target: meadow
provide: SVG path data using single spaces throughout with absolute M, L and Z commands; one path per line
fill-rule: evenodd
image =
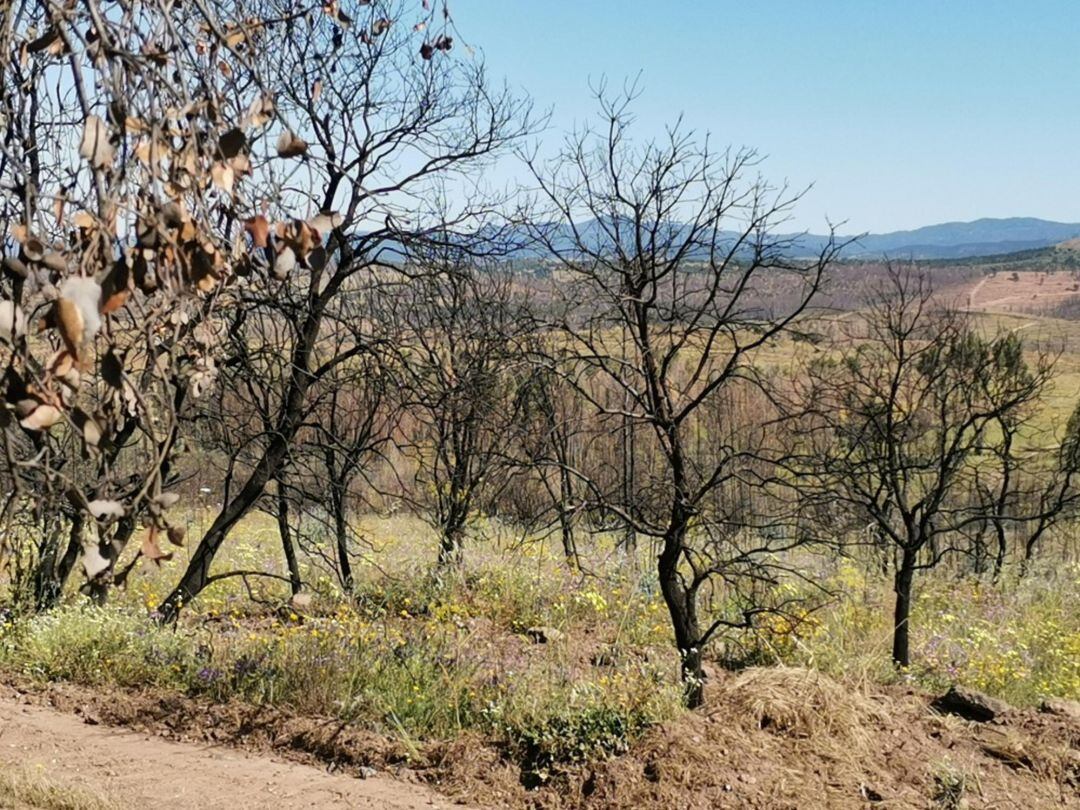
M 397 740 L 407 748 L 476 732 L 495 742 L 541 782 L 562 766 L 625 752 L 643 730 L 683 714 L 669 621 L 644 549 L 636 560 L 615 549 L 612 538 L 597 536 L 584 555 L 588 570 L 570 570 L 551 540 L 518 537 L 493 523 L 477 528 L 464 569 L 439 577 L 430 572 L 436 539 L 424 523 L 397 515 L 361 521 L 371 558 L 359 568 L 354 598 L 346 599 L 328 577 L 311 568 L 312 600 L 299 607 L 281 581 L 256 577 L 220 580 L 189 607 L 177 629 L 148 622 L 181 560 L 141 567 L 107 607 L 99 608 L 74 597 L 61 607 L 38 616 L 8 615 L 0 632 L 0 669 L 36 681 L 160 689 L 225 701 L 284 707 L 304 715 L 339 719 Z M 1023 578 L 1012 568 L 996 582 L 939 570 L 924 578 L 918 592 L 913 628 L 916 665 L 898 673 L 889 659 L 891 580 L 872 573 L 867 560 L 807 556 L 800 560 L 822 587 L 785 582 L 778 587 L 801 597 L 797 610 L 723 639 L 710 654 L 712 672 L 749 665 L 811 667 L 848 684 L 905 684 L 936 693 L 958 682 L 1025 707 L 1049 698 L 1080 699 L 1080 563 L 1064 544 L 1059 559 L 1045 559 Z M 277 528 L 266 516 L 246 520 L 224 566 L 272 573 Z

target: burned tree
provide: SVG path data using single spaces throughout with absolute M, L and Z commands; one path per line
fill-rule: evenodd
M 715 492 L 740 480 L 759 482 L 756 459 L 765 454 L 763 423 L 743 426 L 738 443 L 699 445 L 694 434 L 713 429 L 708 420 L 727 416 L 708 407 L 733 387 L 765 385 L 754 365 L 754 352 L 782 336 L 810 303 L 836 250 L 831 241 L 817 257 L 805 263 L 788 258 L 792 242 L 771 234 L 799 199 L 756 178 L 758 158 L 752 151 L 714 152 L 708 142 L 677 126 L 664 139 L 637 147 L 629 141 L 632 95 L 611 101 L 601 93 L 601 126 L 570 136 L 561 157 L 548 166 L 529 160 L 548 214 L 532 233 L 556 267 L 561 310 L 548 326 L 558 333 L 569 358 L 551 363 L 599 418 L 616 425 L 627 419 L 637 426 L 637 443 L 649 443 L 654 459 L 630 502 L 618 487 L 605 486 L 580 469 L 572 470 L 587 492 L 589 508 L 616 514 L 657 549 L 657 572 L 680 654 L 688 704 L 702 702 L 703 649 L 723 627 L 746 627 L 763 608 L 753 583 L 767 581 L 767 554 L 776 545 L 753 530 L 761 515 L 741 526 L 712 507 Z M 737 616 L 719 608 L 722 601 L 739 606 Z
M 525 300 L 509 275 L 451 247 L 425 256 L 387 308 L 386 320 L 395 324 L 398 336 L 396 364 L 407 427 L 399 437 L 401 449 L 413 464 L 414 480 L 405 497 L 423 515 L 428 516 L 440 535 L 438 561 L 440 567 L 461 561 L 465 532 L 483 498 L 492 502 L 512 481 L 515 468 L 507 443 L 515 418 L 516 389 L 525 373 L 522 340 L 529 323 Z
M 38 603 L 47 607 L 81 561 L 88 591 L 100 600 L 117 577 L 116 562 L 137 530 L 141 535 L 141 557 L 166 559 L 165 540 L 180 543 L 184 531 L 168 514 L 178 496 L 171 491 L 184 411 L 213 384 L 218 335 L 217 320 L 250 253 L 236 238 L 239 223 L 253 212 L 247 188 L 258 185 L 260 201 L 279 198 L 271 134 L 282 120 L 252 63 L 252 47 L 263 26 L 227 4 L 120 3 L 8 3 L 0 13 L 2 149 L 0 153 L 0 221 L 4 274 L 0 321 L 0 360 L 4 367 L 3 445 L 6 470 L 19 497 L 55 528 L 67 526 L 65 539 L 50 530 L 39 548 Z
M 482 62 L 451 50 L 451 38 L 437 33 L 449 17 L 416 4 L 376 2 L 361 5 L 354 20 L 334 3 L 298 11 L 293 3 L 267 1 L 246 5 L 245 16 L 274 23 L 259 26 L 258 47 L 249 56 L 272 81 L 275 107 L 290 123 L 274 130 L 279 154 L 297 158 L 302 169 L 288 178 L 289 211 L 307 210 L 307 220 L 283 219 L 275 207 L 247 218 L 247 242 L 265 258 L 252 266 L 246 294 L 289 316 L 288 369 L 273 426 L 249 471 L 201 539 L 187 570 L 160 610 L 169 620 L 207 585 L 213 560 L 233 528 L 260 498 L 289 455 L 306 418 L 314 386 L 366 348 L 364 339 L 333 357 L 323 357 L 319 348 L 329 326 L 346 318 L 343 308 L 357 289 L 372 288 L 401 262 L 402 248 L 423 241 L 432 229 L 477 230 L 487 210 L 477 189 L 461 196 L 466 201 L 447 217 L 431 217 L 419 201 L 433 197 L 440 186 L 468 183 L 468 176 L 530 128 L 527 105 L 488 83 Z
M 1053 375 L 1053 356 L 1045 352 L 1029 352 L 1017 332 L 983 336 L 967 314 L 935 301 L 928 280 L 914 269 L 893 267 L 885 284 L 870 294 L 865 308 L 840 324 L 844 338 L 836 351 L 814 361 L 802 376 L 801 393 L 806 415 L 802 433 L 808 453 L 801 477 L 811 498 L 844 503 L 854 524 L 869 525 L 897 551 L 892 657 L 897 667 L 911 664 L 910 623 L 915 576 L 950 555 L 970 551 L 969 536 L 989 524 L 1002 534 L 1008 526 L 1018 533 L 1030 523 L 1037 534 L 1056 521 L 1075 500 L 1076 461 L 1067 441 L 1062 452 L 1049 451 L 1031 424 Z

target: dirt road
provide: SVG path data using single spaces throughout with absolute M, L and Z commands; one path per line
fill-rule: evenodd
M 39 775 L 50 783 L 104 799 L 117 807 L 194 808 L 201 810 L 246 810 L 250 808 L 388 808 L 392 810 L 447 810 L 456 806 L 424 787 L 378 775 L 363 780 L 218 746 L 178 743 L 143 734 L 87 723 L 81 718 L 21 702 L 16 694 L 0 689 L 0 772 L 17 772 Z M 0 806 L 7 806 L 1 795 Z

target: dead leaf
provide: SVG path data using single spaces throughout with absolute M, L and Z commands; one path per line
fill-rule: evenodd
M 295 268 L 297 263 L 297 256 L 291 247 L 285 247 L 276 257 L 273 266 L 273 270 L 274 276 L 280 280 L 284 280 Z
M 148 530 L 147 534 L 143 541 L 140 551 L 143 556 L 158 564 L 163 560 L 167 561 L 172 558 L 172 553 L 167 553 L 162 551 L 157 543 L 156 536 L 158 531 L 156 526 L 151 525 Z
M 37 406 L 29 415 L 20 420 L 20 425 L 27 430 L 36 431 L 46 431 L 62 419 L 62 413 L 59 409 L 52 405 L 42 403 Z
M 290 130 L 284 130 L 277 141 L 277 154 L 283 158 L 288 158 L 297 157 L 305 154 L 308 148 L 308 144 L 301 138 Z
M 172 492 L 165 492 L 156 496 L 152 499 L 153 503 L 162 509 L 167 509 L 176 504 L 180 499 L 180 495 Z
M 122 503 L 116 500 L 96 499 L 87 504 L 88 510 L 93 517 L 98 520 L 108 520 L 121 518 L 125 515 L 126 511 Z
M 254 246 L 258 248 L 264 248 L 268 246 L 269 230 L 269 223 L 265 216 L 261 215 L 257 215 L 245 221 L 244 226 L 245 231 L 250 234 Z
M 247 146 L 247 138 L 243 131 L 239 128 L 232 128 L 224 133 L 219 139 L 218 147 L 221 158 L 227 160 L 235 157 L 243 152 Z
M 27 321 L 22 309 L 10 300 L 2 300 L 0 304 L 0 340 L 11 343 L 25 336 L 27 329 Z
M 82 311 L 74 301 L 68 298 L 61 297 L 54 303 L 53 314 L 53 319 L 63 341 L 68 350 L 74 357 L 78 358 L 82 346 L 85 327 L 85 322 Z
M 227 193 L 232 194 L 234 186 L 235 176 L 234 170 L 228 165 L 221 163 L 215 163 L 211 170 L 212 182 Z
M 79 151 L 81 157 L 89 161 L 95 169 L 105 169 L 111 166 L 115 155 L 115 150 L 109 139 L 108 129 L 103 119 L 96 115 L 89 115 L 86 120 Z
M 178 547 L 183 547 L 186 531 L 184 527 L 170 525 L 167 530 L 167 537 L 170 543 Z

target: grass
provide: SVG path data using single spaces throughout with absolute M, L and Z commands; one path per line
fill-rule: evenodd
M 159 687 L 224 699 L 288 707 L 300 713 L 340 718 L 407 741 L 451 739 L 472 730 L 490 736 L 545 773 L 555 764 L 621 751 L 645 728 L 681 714 L 675 657 L 665 608 L 647 567 L 636 568 L 599 545 L 590 556 L 597 561 L 588 576 L 569 570 L 552 548 L 494 537 L 471 548 L 471 561 L 461 575 L 439 579 L 429 575 L 429 544 L 419 525 L 408 519 L 366 522 L 381 564 L 360 566 L 355 600 L 344 600 L 327 580 L 306 615 L 290 611 L 277 581 L 253 582 L 250 594 L 238 579 L 219 582 L 190 607 L 179 629 L 161 628 L 148 618 L 175 571 L 146 566 L 109 607 L 99 610 L 77 596 L 50 614 L 8 620 L 0 631 L 0 666 L 40 680 Z M 919 578 L 913 621 L 914 667 L 898 676 L 889 661 L 891 595 L 888 580 L 851 561 L 830 565 L 818 559 L 827 589 L 843 596 L 823 603 L 819 592 L 800 594 L 793 583 L 781 587 L 805 598 L 798 611 L 769 618 L 756 630 L 727 638 L 714 654 L 751 662 L 810 666 L 842 679 L 907 680 L 934 692 L 956 681 L 1027 706 L 1047 697 L 1080 698 L 1080 566 L 1072 565 L 992 582 L 956 578 L 945 571 Z M 234 542 L 227 565 L 245 566 L 272 553 L 276 537 L 258 520 Z M 556 629 L 559 638 L 537 645 L 524 632 L 537 624 Z
M 119 805 L 70 786 L 56 782 L 45 775 L 30 768 L 15 768 L 6 770 L 0 769 L 0 807 L 9 808 L 13 810 L 117 810 Z

